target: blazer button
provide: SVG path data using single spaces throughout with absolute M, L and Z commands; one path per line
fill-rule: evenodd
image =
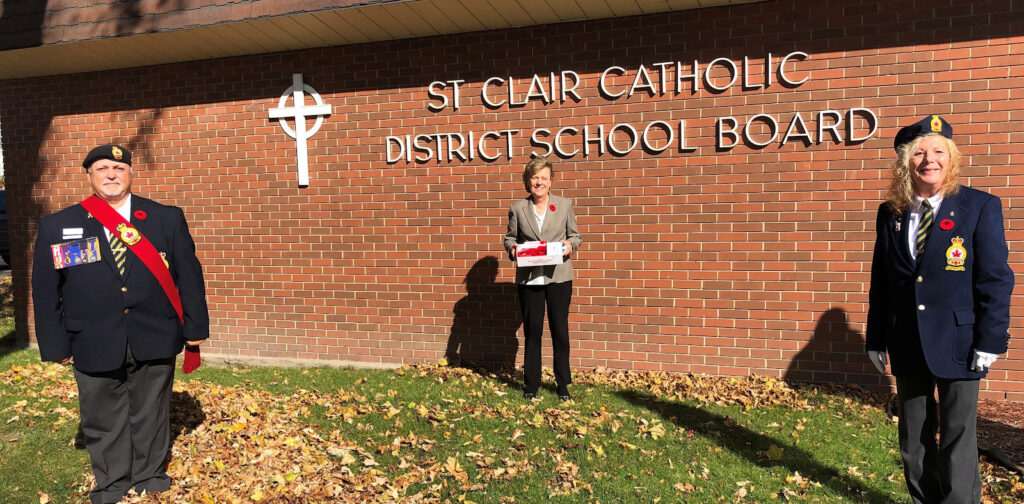
M 123 311 L 124 314 L 128 314 L 130 311 L 130 309 L 129 308 L 125 308 Z M 923 305 L 921 308 L 923 309 Z
M 122 287 L 121 290 L 123 292 L 127 292 L 127 287 Z
M 916 282 L 918 283 L 922 283 L 923 281 L 923 276 L 919 276 L 916 278 Z
M 925 309 L 925 305 L 921 304 L 922 305 L 918 305 L 918 310 L 920 311 L 924 311 Z M 126 311 L 127 313 L 127 310 Z

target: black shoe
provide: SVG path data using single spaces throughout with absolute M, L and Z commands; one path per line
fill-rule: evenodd
M 567 388 L 568 387 L 560 386 L 557 391 L 557 395 L 560 401 L 564 401 L 563 402 L 571 400 L 571 396 Z
M 530 392 L 524 392 L 523 394 L 523 398 L 527 400 L 532 400 L 536 398 L 536 393 Z

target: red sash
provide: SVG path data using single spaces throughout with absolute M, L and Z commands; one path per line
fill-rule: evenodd
M 180 296 L 168 269 L 158 252 L 148 239 L 144 236 L 105 201 L 94 195 L 81 202 L 81 205 L 109 231 L 120 238 L 125 244 L 143 263 L 158 281 L 168 299 L 175 310 L 182 324 L 184 324 L 183 314 Z M 126 225 L 128 229 L 134 231 L 136 238 L 131 244 L 128 239 L 121 238 L 123 234 L 116 228 L 121 224 Z

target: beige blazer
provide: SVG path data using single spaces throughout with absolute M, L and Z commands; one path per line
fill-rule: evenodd
M 538 229 L 532 201 L 529 197 L 514 202 L 509 209 L 508 225 L 504 240 L 504 245 L 510 259 L 515 260 L 511 250 L 514 245 L 528 241 L 546 241 L 550 242 L 567 240 L 572 244 L 573 254 L 577 252 L 582 242 L 582 236 L 579 232 L 571 199 L 550 195 L 548 208 L 543 223 L 543 229 Z M 545 277 L 545 284 L 565 282 L 575 279 L 570 258 L 565 258 L 565 263 L 558 265 L 517 268 L 516 283 L 522 284 L 541 276 Z M 551 206 L 556 207 L 552 212 Z

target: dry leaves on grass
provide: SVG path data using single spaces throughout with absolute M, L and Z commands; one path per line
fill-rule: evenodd
M 387 412 L 362 396 L 341 391 L 327 394 L 302 390 L 287 396 L 236 387 L 225 387 L 197 381 L 175 385 L 171 420 L 174 439 L 167 473 L 176 481 L 170 491 L 151 496 L 129 495 L 124 502 L 269 503 L 314 502 L 434 502 L 438 500 L 422 494 L 406 495 L 409 486 L 415 483 L 441 481 L 432 487 L 435 491 L 448 484 L 444 479 L 446 468 L 440 463 L 422 465 L 406 464 L 390 474 L 383 473 L 371 453 L 345 439 L 337 430 L 324 435 L 301 419 L 312 405 L 322 406 L 332 415 L 349 418 L 372 412 Z M 68 401 L 76 399 L 76 390 L 70 369 L 52 364 L 35 364 L 27 366 L 15 366 L 0 374 L 0 381 L 13 392 L 31 398 L 58 398 Z M 35 410 L 31 401 L 20 401 L 8 409 L 19 413 L 14 416 L 60 421 L 77 420 L 77 411 L 70 409 Z M 90 473 L 78 484 L 79 495 L 84 498 L 95 482 Z
M 697 374 L 672 374 L 664 372 L 610 370 L 603 367 L 590 370 L 573 370 L 573 382 L 578 386 L 603 386 L 645 392 L 664 400 L 687 400 L 720 405 L 737 405 L 747 408 L 781 406 L 796 409 L 808 409 L 808 402 L 784 381 L 776 378 L 755 375 L 727 378 Z M 458 377 L 478 374 L 478 371 L 459 367 L 448 366 L 445 359 L 435 363 L 423 363 L 407 367 L 424 375 L 429 374 L 443 381 Z M 516 381 L 512 371 L 496 372 L 484 372 L 505 382 Z M 551 369 L 544 367 L 545 378 L 553 379 Z
M 492 406 L 462 399 L 446 400 L 444 405 L 382 400 L 343 390 L 327 392 L 301 390 L 286 396 L 238 387 L 224 387 L 197 381 L 174 386 L 172 427 L 175 435 L 168 473 L 176 480 L 170 491 L 156 496 L 130 496 L 126 502 L 274 503 L 297 502 L 438 502 L 454 493 L 480 491 L 491 482 L 509 480 L 535 469 L 534 463 L 516 456 L 496 455 L 469 450 L 459 456 L 433 457 L 437 441 L 409 432 L 395 433 L 390 444 L 359 444 L 345 438 L 338 430 L 326 432 L 303 421 L 311 406 L 321 407 L 328 418 L 349 422 L 372 413 L 396 420 L 404 412 L 449 429 L 454 417 L 518 418 L 508 433 L 514 450 L 524 450 L 520 426 L 553 430 L 599 457 L 606 456 L 600 432 L 634 428 L 637 436 L 659 439 L 670 433 L 662 421 L 600 410 L 583 415 L 575 409 L 541 408 L 525 404 L 510 412 L 507 405 Z M 733 378 L 641 372 L 595 370 L 575 373 L 579 385 L 601 385 L 642 391 L 663 399 L 684 399 L 754 408 L 780 406 L 797 409 L 808 408 L 807 402 L 782 381 L 761 377 Z M 3 410 L 18 422 L 77 422 L 77 391 L 70 369 L 51 364 L 16 366 L 0 374 L 0 382 L 13 392 L 27 398 Z M 458 380 L 477 393 L 505 395 L 504 385 L 492 375 L 438 364 L 426 364 L 396 370 L 398 374 L 413 373 L 439 381 Z M 548 450 L 554 470 L 547 484 L 550 496 L 590 493 L 590 484 L 579 473 L 579 468 L 559 450 Z M 1024 502 L 1024 486 L 1019 477 L 982 464 L 986 503 Z M 778 494 L 783 501 L 801 495 L 807 482 L 797 474 Z M 400 458 L 400 464 L 383 470 L 373 456 L 387 453 Z M 78 489 L 83 499 L 92 484 L 91 474 Z M 45 407 L 41 404 L 56 397 L 66 402 L 63 406 Z M 993 484 L 1009 490 L 1011 495 L 993 495 Z M 419 484 L 420 492 L 413 494 L 410 486 Z M 684 485 L 679 492 L 694 491 Z M 473 478 L 466 471 L 472 465 Z
M 0 383 L 7 388 L 15 395 L 28 398 L 16 402 L 12 405 L 0 411 L 6 418 L 5 423 L 25 422 L 30 424 L 46 421 L 55 426 L 70 422 L 77 422 L 79 417 L 76 400 L 78 395 L 77 387 L 70 369 L 54 364 L 40 364 L 24 365 L 15 365 L 0 374 Z M 48 405 L 54 398 L 59 399 L 66 404 L 51 407 Z
M 366 397 L 343 391 L 328 393 L 301 390 L 288 397 L 234 387 L 221 387 L 201 382 L 175 385 L 175 390 L 195 399 L 202 406 L 203 422 L 180 435 L 174 443 L 168 474 L 177 482 L 170 491 L 155 497 L 157 502 L 263 502 L 268 503 L 301 502 L 431 502 L 424 494 L 406 495 L 410 485 L 452 477 L 460 482 L 458 463 L 404 464 L 390 473 L 383 472 L 371 452 L 348 440 L 337 430 L 323 434 L 303 420 L 312 405 L 323 406 L 332 417 L 353 418 L 370 413 L 386 414 L 389 408 L 369 401 Z M 175 411 L 174 425 L 187 425 L 187 420 L 178 416 L 188 412 Z M 409 443 L 430 444 L 431 440 L 415 439 Z

